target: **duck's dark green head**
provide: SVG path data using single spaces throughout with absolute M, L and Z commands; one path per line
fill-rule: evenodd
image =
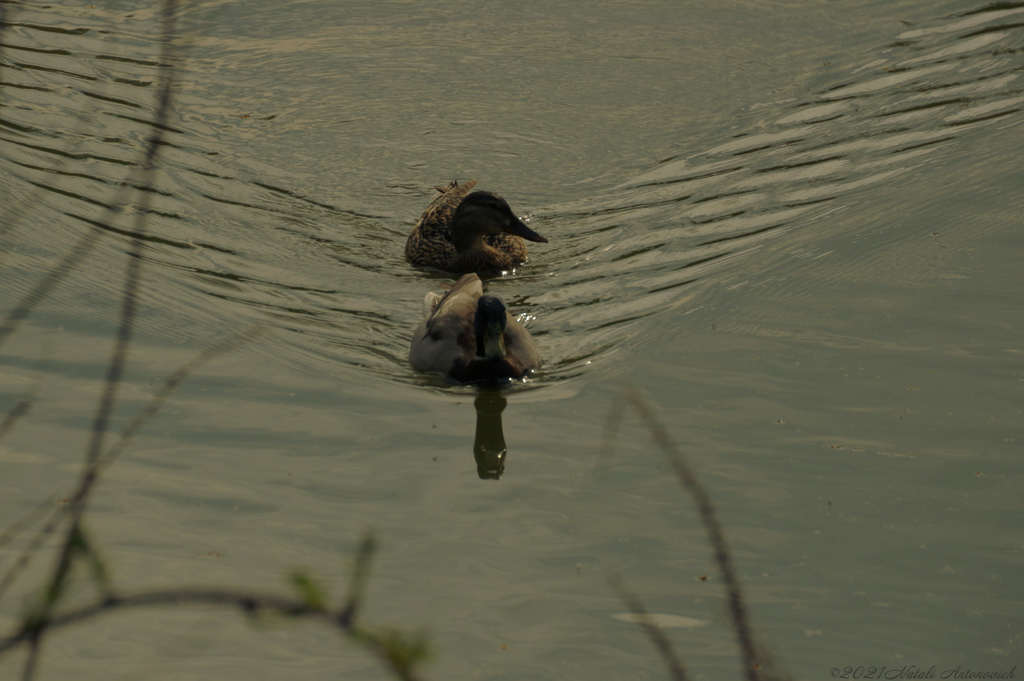
M 475 315 L 474 323 L 477 345 L 477 358 L 485 358 L 493 360 L 501 360 L 505 358 L 506 352 L 504 340 L 504 334 L 507 323 L 506 307 L 500 297 L 493 295 L 484 295 L 479 298 Z
M 462 251 L 477 247 L 484 234 L 492 233 L 507 233 L 535 242 L 548 242 L 546 238 L 535 232 L 515 216 L 506 201 L 499 196 L 490 192 L 479 191 L 468 194 L 458 205 L 452 217 L 452 237 L 457 250 Z

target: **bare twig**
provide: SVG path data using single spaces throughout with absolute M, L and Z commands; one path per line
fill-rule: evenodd
M 265 331 L 264 326 L 254 325 L 243 332 L 205 350 L 171 374 L 147 405 L 125 429 L 114 443 L 98 461 L 88 467 L 86 477 L 94 481 L 128 446 L 137 432 L 158 412 L 165 402 L 181 383 L 199 367 L 220 355 L 233 350 L 257 337 Z M 36 534 L 30 543 L 0 580 L 0 600 L 19 575 L 25 570 L 38 550 L 53 533 L 68 511 L 70 506 L 53 508 L 46 523 Z M 9 541 L 8 537 L 20 532 L 20 528 L 11 527 L 0 538 L 0 545 Z M 48 502 L 32 513 L 38 513 L 53 503 Z M 84 494 L 81 484 L 74 495 Z
M 142 167 L 142 182 L 145 190 L 139 192 L 139 206 L 129 252 L 121 312 L 121 317 L 114 350 L 109 365 L 104 389 L 93 425 L 91 439 L 87 453 L 87 462 L 92 463 L 98 460 L 103 449 L 103 442 L 126 361 L 134 327 L 136 305 L 141 276 L 142 255 L 148 210 L 158 158 L 169 116 L 172 90 L 174 82 L 174 70 L 168 67 L 159 89 L 157 108 L 151 126 L 152 135 L 149 139 Z M 164 23 L 163 62 L 173 61 L 171 37 L 176 16 L 176 0 L 164 0 L 162 7 L 162 19 Z
M 37 631 L 29 640 L 29 651 L 23 671 L 23 681 L 30 681 L 34 676 L 38 662 L 41 642 Z
M 181 382 L 199 366 L 260 334 L 263 328 L 250 329 L 203 352 L 168 377 L 149 403 L 108 448 L 106 441 L 132 341 L 141 279 L 146 222 L 157 164 L 167 124 L 174 76 L 172 32 L 177 12 L 177 0 L 162 0 L 161 17 L 163 22 L 162 65 L 167 68 L 160 81 L 157 104 L 137 182 L 125 182 L 140 191 L 128 254 L 118 328 L 91 429 L 83 470 L 75 492 L 63 507 L 56 509 L 0 583 L 0 597 L 64 520 L 63 541 L 38 601 L 13 635 L 0 639 L 0 655 L 19 648 L 28 650 L 22 676 L 24 681 L 34 680 L 41 660 L 44 639 L 51 631 L 121 609 L 165 605 L 203 604 L 235 607 L 250 616 L 270 614 L 317 619 L 337 628 L 378 657 L 396 677 L 408 681 L 417 681 L 416 665 L 430 654 L 426 639 L 422 634 L 408 635 L 397 630 L 368 628 L 357 622 L 376 544 L 373 535 L 367 535 L 360 545 L 349 590 L 341 608 L 329 609 L 324 591 L 307 574 L 293 574 L 293 584 L 300 590 L 297 598 L 224 589 L 185 588 L 120 594 L 110 582 L 105 564 L 84 529 L 88 499 L 103 471 L 117 459 L 140 429 L 153 417 Z M 70 252 L 36 284 L 0 324 L 1 345 L 48 295 L 89 255 L 114 212 L 126 206 L 119 194 L 102 221 L 70 248 Z M 80 565 L 88 567 L 98 588 L 95 602 L 65 610 L 63 603 L 74 568 Z M 31 400 L 24 398 L 0 424 L 0 435 L 27 411 Z
M 8 412 L 0 424 L 0 440 L 2 440 L 18 421 L 28 413 L 36 400 L 42 375 L 49 366 L 52 352 L 52 343 L 44 341 L 41 356 L 36 362 L 33 372 L 35 375 L 30 386 Z
M 218 356 L 234 350 L 258 337 L 266 331 L 266 327 L 262 325 L 253 325 L 240 333 L 212 346 L 201 352 L 195 357 L 168 376 L 159 390 L 151 399 L 147 405 L 126 428 L 96 464 L 99 468 L 98 472 L 112 464 L 117 457 L 123 452 L 138 431 L 159 412 L 165 402 L 188 376 L 200 367 Z
M 85 540 L 81 525 L 88 496 L 98 478 L 105 437 L 126 362 L 133 333 L 136 306 L 141 276 L 142 255 L 151 190 L 169 114 L 175 71 L 169 66 L 163 75 L 158 92 L 158 100 L 141 172 L 142 184 L 134 232 L 129 250 L 119 326 L 103 389 L 94 419 L 86 455 L 85 469 L 76 492 L 70 501 L 68 509 L 71 522 L 45 590 L 45 598 L 31 626 L 32 652 L 24 669 L 24 681 L 33 679 L 38 652 L 42 645 L 43 635 L 48 629 L 52 611 L 62 595 L 73 562 L 77 554 L 96 559 Z M 177 12 L 176 0 L 164 0 L 161 6 L 161 17 L 163 24 L 162 63 L 173 63 L 173 30 Z M 15 327 L 6 323 L 0 330 L 0 341 Z M 26 316 L 30 310 L 24 308 L 11 313 Z M 85 257 L 79 251 L 78 258 Z
M 82 236 L 58 264 L 51 269 L 36 285 L 33 289 L 18 302 L 4 320 L 0 324 L 0 346 L 10 336 L 42 301 L 46 299 L 56 286 L 84 261 L 86 257 L 96 245 L 102 232 L 98 227 L 92 227 L 89 232 Z
M 314 584 L 307 590 L 300 588 L 299 598 L 270 593 L 262 593 L 225 588 L 188 587 L 142 591 L 124 594 L 108 591 L 93 603 L 54 613 L 44 604 L 26 618 L 19 630 L 9 637 L 0 639 L 0 656 L 22 647 L 28 647 L 29 655 L 23 677 L 30 680 L 36 667 L 43 633 L 93 619 L 120 610 L 147 607 L 195 605 L 233 607 L 250 617 L 274 615 L 313 620 L 338 629 L 344 634 L 368 649 L 404 681 L 419 681 L 412 665 L 426 657 L 425 641 L 410 639 L 395 631 L 370 629 L 358 624 L 351 614 L 359 609 L 361 596 L 376 541 L 369 533 L 364 539 L 357 555 L 357 567 L 344 607 L 332 609 L 319 599 L 309 597 L 310 590 L 319 593 L 319 587 Z
M 373 533 L 367 533 L 361 542 L 356 556 L 352 575 L 350 580 L 348 601 L 342 611 L 344 617 L 347 623 L 351 624 L 355 622 L 362 602 L 369 576 L 373 556 L 376 550 L 376 539 Z
M 639 598 L 628 588 L 620 575 L 615 574 L 609 577 L 608 582 L 637 619 L 644 632 L 658 651 L 666 665 L 672 678 L 676 681 L 687 681 L 688 678 L 683 667 L 670 642 L 658 626 L 650 617 Z
M 26 393 L 18 400 L 12 408 L 8 411 L 0 425 L 0 441 L 9 432 L 20 418 L 27 414 L 34 402 L 34 397 L 30 393 Z
M 128 193 L 135 189 L 141 194 L 136 221 L 136 234 L 133 239 L 132 256 L 141 254 L 141 241 L 152 187 L 152 178 L 162 143 L 163 132 L 167 127 L 174 73 L 174 48 L 172 31 L 177 11 L 177 0 L 164 0 L 162 6 L 164 29 L 161 65 L 168 65 L 160 86 L 154 120 L 149 124 L 153 135 L 148 139 L 143 161 L 118 187 L 99 221 L 75 242 L 62 259 L 43 276 L 36 284 L 12 309 L 0 323 L 0 347 L 56 287 L 83 263 L 98 243 L 104 232 L 99 225 L 108 225 L 125 206 Z M 0 235 L 14 224 L 14 213 L 8 210 L 0 220 Z M 0 20 L 4 20 L 5 4 L 0 2 Z M 0 26 L 6 26 L 6 22 L 0 21 Z
M 7 591 L 17 578 L 29 565 L 47 539 L 56 531 L 60 523 L 65 517 L 65 508 L 58 506 L 53 508 L 47 517 L 47 521 L 44 525 L 35 535 L 0 581 L 0 600 L 2 600 Z
M 273 614 L 318 619 L 342 628 L 349 634 L 351 627 L 342 626 L 341 613 L 312 607 L 303 600 L 272 594 L 263 594 L 215 588 L 184 588 L 146 591 L 119 595 L 112 594 L 96 602 L 42 618 L 38 616 L 30 618 L 15 634 L 0 640 L 0 654 L 32 643 L 44 628 L 48 631 L 61 628 L 119 610 L 142 607 L 177 605 L 223 605 L 235 607 L 247 615 Z
M 602 442 L 602 446 L 600 452 L 602 458 L 607 457 L 612 451 L 616 444 L 623 417 L 625 413 L 627 404 L 625 399 L 615 396 L 612 401 L 604 424 Z
M 14 540 L 24 529 L 33 524 L 40 518 L 52 514 L 55 507 L 53 500 L 46 500 L 24 516 L 10 525 L 3 533 L 0 533 L 0 547 Z
M 713 549 L 714 557 L 721 573 L 728 595 L 730 617 L 741 651 L 745 676 L 750 681 L 759 681 L 776 677 L 768 656 L 761 652 L 755 644 L 744 601 L 740 584 L 734 568 L 723 530 L 718 520 L 709 494 L 693 473 L 685 459 L 639 391 L 631 388 L 624 391 L 624 398 L 633 408 L 667 458 L 676 475 L 684 487 L 694 498 L 699 516 Z

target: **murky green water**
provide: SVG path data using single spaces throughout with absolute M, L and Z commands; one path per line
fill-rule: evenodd
M 1024 4 L 765 2 L 518 4 L 491 7 L 456 3 L 209 3 L 186 11 L 187 49 L 149 228 L 138 334 L 115 422 L 123 426 L 171 371 L 231 332 L 261 322 L 268 332 L 192 376 L 104 478 L 91 509 L 90 527 L 123 589 L 201 583 L 282 589 L 286 572 L 303 565 L 341 594 L 353 548 L 368 528 L 381 538 L 365 618 L 430 631 L 437 654 L 429 678 L 665 679 L 663 666 L 605 581 L 619 572 L 654 612 L 700 620 L 704 626 L 666 629 L 695 678 L 735 678 L 741 673 L 720 583 L 693 507 L 641 426 L 627 415 L 613 452 L 601 455 L 605 423 L 623 385 L 641 388 L 711 493 L 726 528 L 757 630 L 796 678 L 829 679 L 831 667 L 917 665 L 995 671 L 1020 663 L 1022 646 L 1021 427 L 1024 404 L 1023 170 Z M 5 205 L 0 303 L 6 313 L 112 203 L 146 136 L 159 60 L 153 10 L 127 5 L 19 7 L 7 12 L 0 110 Z M 438 183 L 477 177 L 548 237 L 520 273 L 488 284 L 527 322 L 547 361 L 537 379 L 508 393 L 502 419 L 508 452 L 500 480 L 480 480 L 474 455 L 475 393 L 415 375 L 405 357 L 424 294 L 446 278 L 414 270 L 403 260 L 404 239 Z M 75 481 L 110 349 L 131 221 L 122 215 L 87 260 L 1 349 L 3 410 L 36 385 L 39 402 L 0 444 L 0 526 L 6 527 L 44 499 L 66 497 Z M 233 613 L 175 609 L 113 615 L 48 638 L 39 678 L 384 678 L 378 663 L 329 632 L 305 624 L 252 628 Z M 48 573 L 46 552 L 0 605 L 0 624 L 10 627 L 26 592 Z M 20 659 L 0 658 L 0 677 L 17 677 Z M 4 567 L 22 546 L 0 547 Z

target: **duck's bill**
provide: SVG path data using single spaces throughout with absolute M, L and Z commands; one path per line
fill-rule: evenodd
M 506 349 L 504 341 L 503 331 L 499 322 L 490 322 L 487 325 L 484 337 L 484 356 L 495 361 L 499 361 L 505 358 L 506 353 Z
M 506 230 L 509 233 L 534 242 L 540 242 L 547 243 L 548 239 L 532 230 L 525 224 L 519 220 L 515 220 L 509 224 Z

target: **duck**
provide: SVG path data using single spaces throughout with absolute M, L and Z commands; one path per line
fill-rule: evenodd
M 476 273 L 466 273 L 443 295 L 431 292 L 424 299 L 425 318 L 415 331 L 410 347 L 410 362 L 414 370 L 445 375 L 451 382 L 464 383 L 496 382 L 523 378 L 541 366 L 542 358 L 534 340 L 524 326 L 510 316 L 501 297 L 484 293 L 482 281 Z
M 408 237 L 405 250 L 408 260 L 414 265 L 459 275 L 472 272 L 485 276 L 495 276 L 513 269 L 527 260 L 527 249 L 523 240 L 546 243 L 548 239 L 531 229 L 514 214 L 506 201 L 498 195 L 487 191 L 471 191 L 478 181 L 472 180 L 460 185 L 454 179 L 447 186 L 435 188 L 441 193 L 432 200 Z

